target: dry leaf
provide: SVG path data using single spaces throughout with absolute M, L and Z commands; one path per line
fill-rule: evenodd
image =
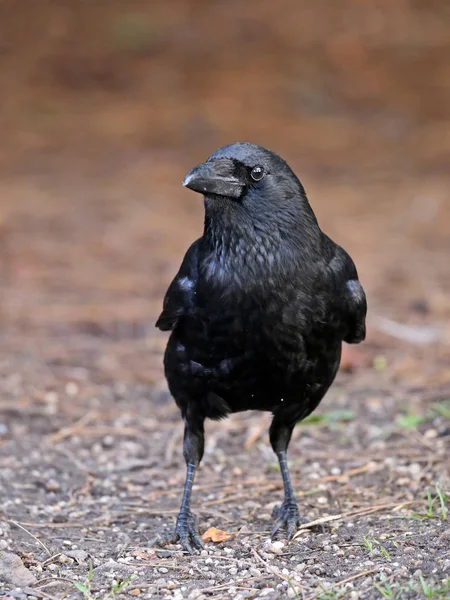
M 203 532 L 202 538 L 203 542 L 210 541 L 217 543 L 221 542 L 226 541 L 232 537 L 231 534 L 219 529 L 212 527 Z

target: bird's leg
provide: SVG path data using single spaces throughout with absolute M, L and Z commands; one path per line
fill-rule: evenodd
M 281 527 L 287 527 L 288 540 L 292 538 L 296 531 L 298 526 L 303 522 L 299 514 L 297 503 L 294 496 L 287 462 L 286 451 L 292 434 L 293 426 L 289 426 L 285 424 L 281 424 L 279 419 L 275 416 L 270 429 L 270 439 L 272 447 L 277 456 L 279 462 L 284 488 L 284 499 L 281 506 L 275 507 L 274 511 L 274 515 L 276 519 L 271 536 L 274 537 Z
M 175 530 L 174 541 L 179 541 L 185 550 L 190 553 L 193 553 L 194 549 L 202 549 L 204 546 L 203 542 L 198 534 L 196 523 L 190 508 L 190 503 L 192 488 L 196 470 L 202 458 L 204 450 L 204 419 L 199 417 L 193 418 L 185 417 L 185 423 L 183 452 L 187 467 L 187 471 L 182 500 L 180 510 L 177 518 Z
M 284 499 L 282 505 L 274 510 L 274 516 L 276 517 L 276 521 L 272 533 L 273 538 L 281 527 L 286 526 L 287 528 L 288 539 L 291 539 L 297 530 L 297 527 L 303 522 L 299 514 L 297 503 L 295 499 L 291 483 L 289 471 L 287 463 L 286 451 L 280 451 L 277 455 L 283 480 L 284 490 Z

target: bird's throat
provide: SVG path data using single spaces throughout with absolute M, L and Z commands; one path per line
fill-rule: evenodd
M 205 263 L 207 277 L 212 280 L 219 281 L 223 284 L 236 284 L 242 287 L 247 287 L 252 282 L 263 281 L 272 270 L 279 267 L 283 250 L 283 241 L 277 228 L 270 229 L 254 220 L 247 217 L 243 212 L 229 207 L 207 206 L 205 217 L 205 225 L 203 238 L 208 257 Z

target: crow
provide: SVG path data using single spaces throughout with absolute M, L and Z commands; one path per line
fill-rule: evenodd
M 300 181 L 285 161 L 272 151 L 248 142 L 239 142 L 220 148 L 186 175 L 182 185 L 204 196 L 205 215 L 203 235 L 189 246 L 178 272 L 165 294 L 162 312 L 155 325 L 161 330 L 171 332 L 164 356 L 164 368 L 168 386 L 184 420 L 183 450 L 187 471 L 182 501 L 172 541 L 178 541 L 189 554 L 203 546 L 190 505 L 191 494 L 195 473 L 204 453 L 204 422 L 206 418 L 219 420 L 232 413 L 248 410 L 270 411 L 273 416 L 269 432 L 270 442 L 279 462 L 284 488 L 284 502 L 274 511 L 276 519 L 271 537 L 285 527 L 290 540 L 301 521 L 289 475 L 286 453 L 294 426 L 316 408 L 334 380 L 340 364 L 342 342 L 359 343 L 365 339 L 366 297 L 354 264 L 347 252 L 322 232 Z

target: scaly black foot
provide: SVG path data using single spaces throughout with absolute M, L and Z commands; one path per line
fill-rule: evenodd
M 194 550 L 200 550 L 204 548 L 204 544 L 198 533 L 195 519 L 191 512 L 186 512 L 182 511 L 178 515 L 174 534 L 171 540 L 171 543 L 180 542 L 184 550 L 193 555 Z
M 300 517 L 296 502 L 292 500 L 292 501 L 285 502 L 280 506 L 276 506 L 273 511 L 272 516 L 276 518 L 274 526 L 272 530 L 271 537 L 273 538 L 282 527 L 286 527 L 287 531 L 287 536 L 290 541 L 296 532 L 299 525 L 307 521 Z
M 158 534 L 148 542 L 150 546 L 155 545 L 159 547 L 163 547 L 170 544 L 180 543 L 185 551 L 192 555 L 195 550 L 200 550 L 204 548 L 204 544 L 201 538 L 198 534 L 195 519 L 192 513 L 183 511 L 178 514 L 175 530 L 172 534 Z

